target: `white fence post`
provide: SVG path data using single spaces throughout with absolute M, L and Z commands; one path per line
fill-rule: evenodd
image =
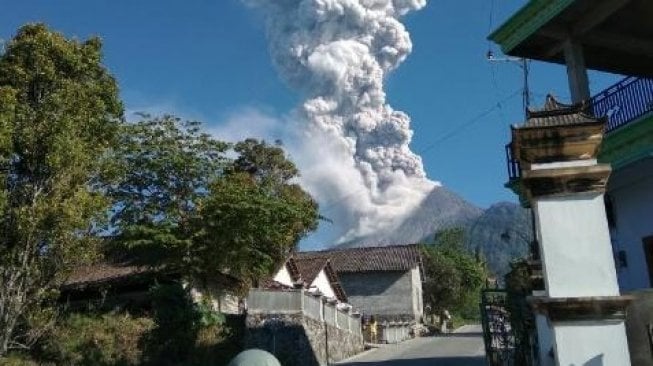
M 320 308 L 320 321 L 324 322 L 325 321 L 324 312 L 324 299 L 321 295 L 319 298 Z

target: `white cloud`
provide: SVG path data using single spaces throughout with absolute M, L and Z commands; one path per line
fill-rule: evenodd
M 254 138 L 261 139 L 272 142 L 278 139 L 283 140 L 285 136 L 284 134 L 285 128 L 281 117 L 275 116 L 260 109 L 249 106 L 237 109 L 217 124 L 212 124 L 207 127 L 208 132 L 218 139 L 231 142 L 241 141 L 247 138 Z

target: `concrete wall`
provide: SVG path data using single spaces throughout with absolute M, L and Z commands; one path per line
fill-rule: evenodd
M 623 322 L 612 323 L 603 321 L 595 322 L 562 323 L 554 325 L 553 330 L 556 352 L 556 362 L 562 366 L 587 366 L 630 365 L 627 340 L 624 336 L 625 331 Z
M 327 364 L 327 355 L 329 363 L 339 361 L 364 351 L 363 337 L 361 333 L 353 333 L 298 314 L 250 314 L 246 321 L 247 328 L 244 347 L 264 349 L 274 354 L 284 366 L 315 366 Z
M 421 280 L 417 280 L 419 273 L 417 267 L 414 271 L 387 271 L 352 273 L 338 273 L 342 285 L 348 297 L 348 302 L 365 315 L 373 315 L 391 320 L 402 319 L 419 320 L 422 314 L 421 307 L 417 305 L 418 299 L 421 304 Z
M 619 294 L 612 250 L 602 194 L 580 195 L 569 197 L 555 197 L 538 199 L 534 205 L 538 229 L 538 234 L 547 294 L 552 297 L 610 296 Z
M 225 314 L 229 314 L 233 315 L 240 314 L 241 310 L 239 306 L 240 297 L 227 290 L 224 289 L 214 284 L 211 284 L 202 289 L 193 286 L 189 291 L 194 302 L 201 303 L 208 300 L 214 310 Z
M 611 232 L 615 251 L 625 250 L 627 265 L 618 267 L 619 286 L 624 290 L 642 289 L 651 287 L 643 246 L 642 238 L 653 235 L 653 159 L 648 159 L 619 170 L 612 173 L 608 187 L 608 193 L 612 199 L 616 225 Z
M 641 290 L 627 293 L 636 298 L 628 309 L 626 323 L 626 329 L 632 365 L 637 366 L 653 366 L 653 345 L 649 336 L 649 327 L 653 325 L 653 290 Z
M 414 267 L 411 271 L 412 297 L 413 301 L 413 312 L 417 320 L 421 320 L 423 313 L 423 297 L 422 280 L 421 273 L 418 267 Z

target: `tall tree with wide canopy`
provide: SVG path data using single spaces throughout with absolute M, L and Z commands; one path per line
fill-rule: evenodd
M 319 217 L 317 203 L 295 182 L 300 173 L 294 164 L 287 159 L 281 146 L 272 146 L 254 139 L 248 139 L 235 145 L 234 149 L 238 156 L 227 168 L 224 175 L 210 184 L 208 197 L 200 201 L 194 250 L 197 261 L 194 267 L 200 269 L 200 273 L 209 274 L 213 271 L 225 271 L 248 284 L 254 283 L 268 274 L 285 259 L 303 237 L 317 228 Z
M 109 202 L 96 188 L 97 178 L 102 175 L 104 157 L 115 143 L 123 112 L 116 82 L 102 64 L 101 43 L 97 37 L 82 42 L 67 39 L 61 34 L 50 31 L 43 24 L 32 24 L 21 27 L 0 58 L 0 358 L 9 348 L 28 347 L 39 331 L 30 324 L 44 313 L 35 311 L 56 297 L 56 289 L 71 269 L 92 259 L 96 255 L 97 237 L 93 234 L 109 208 Z
M 141 121 L 125 124 L 122 128 L 119 143 L 114 152 L 114 174 L 118 179 L 109 181 L 105 188 L 107 194 L 116 203 L 111 218 L 111 226 L 116 235 L 117 251 L 129 253 L 129 259 L 155 266 L 164 265 L 173 270 L 188 261 L 187 255 L 192 239 L 190 220 L 196 214 L 197 202 L 208 193 L 209 182 L 220 177 L 227 161 L 225 153 L 229 145 L 215 139 L 203 131 L 199 122 L 182 120 L 171 115 L 156 117 L 143 114 Z
M 294 182 L 300 172 L 286 156 L 281 147 L 250 138 L 234 145 L 219 141 L 202 131 L 200 123 L 181 120 L 173 116 L 152 117 L 144 115 L 143 120 L 124 126 L 120 146 L 116 149 L 115 160 L 119 181 L 106 186 L 107 193 L 116 203 L 112 220 L 116 235 L 117 250 L 122 253 L 128 252 L 131 260 L 181 273 L 201 287 L 219 272 L 235 275 L 245 284 L 254 282 L 272 271 L 298 243 L 301 238 L 317 227 L 318 214 L 316 202 Z

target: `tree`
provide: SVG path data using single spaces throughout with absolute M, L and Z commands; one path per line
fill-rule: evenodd
M 422 246 L 423 261 L 425 276 L 425 280 L 423 285 L 424 303 L 430 307 L 432 313 L 436 314 L 446 309 L 451 310 L 467 317 L 473 317 L 478 311 L 476 305 L 478 301 L 478 294 L 487 276 L 485 266 L 479 259 L 464 249 L 465 237 L 463 229 L 455 228 L 440 231 L 437 235 L 433 244 Z
M 200 203 L 198 219 L 195 253 L 197 271 L 207 276 L 216 271 L 226 271 L 247 283 L 255 283 L 262 277 L 271 273 L 279 263 L 283 261 L 296 246 L 300 239 L 317 228 L 319 216 L 317 203 L 293 181 L 298 177 L 298 171 L 294 164 L 287 159 L 282 149 L 253 139 L 249 139 L 235 145 L 235 151 L 240 155 L 226 171 L 225 175 L 213 182 L 209 187 L 210 194 Z M 213 254 L 220 252 L 219 257 Z
M 200 123 L 183 121 L 171 116 L 152 118 L 147 116 L 143 121 L 125 127 L 121 145 L 115 156 L 119 182 L 106 185 L 107 193 L 117 202 L 112 221 L 121 249 L 127 247 L 135 258 L 151 265 L 163 266 L 168 270 L 179 272 L 201 285 L 218 272 L 227 272 L 248 283 L 254 282 L 270 272 L 282 261 L 301 238 L 317 226 L 317 204 L 294 181 L 298 175 L 298 169 L 286 157 L 282 147 L 251 139 L 232 145 L 218 141 L 201 131 Z M 234 156 L 227 158 L 229 148 Z
M 133 258 L 150 265 L 166 265 L 172 269 L 188 261 L 187 254 L 191 245 L 192 233 L 189 224 L 192 216 L 196 214 L 197 202 L 208 193 L 207 188 L 210 182 L 220 176 L 227 161 L 224 155 L 229 145 L 216 140 L 201 130 L 201 123 L 193 121 L 185 121 L 170 115 L 154 118 L 143 114 L 141 121 L 123 126 L 119 144 L 113 155 L 115 181 L 111 175 L 105 187 L 108 196 L 116 203 L 111 220 L 112 229 L 116 230 L 120 250 L 129 249 Z
M 7 45 L 6 52 L 0 56 L 0 234 L 0 358 L 9 348 L 28 347 L 43 330 L 33 324 L 48 314 L 47 304 L 57 296 L 56 290 L 71 269 L 92 259 L 96 255 L 97 239 L 94 234 L 99 222 L 105 217 L 109 203 L 96 188 L 97 179 L 105 167 L 103 161 L 109 148 L 115 144 L 118 129 L 122 121 L 123 108 L 118 96 L 118 88 L 114 79 L 101 63 L 101 41 L 95 37 L 83 42 L 66 39 L 63 35 L 50 31 L 43 24 L 31 24 L 22 27 Z

